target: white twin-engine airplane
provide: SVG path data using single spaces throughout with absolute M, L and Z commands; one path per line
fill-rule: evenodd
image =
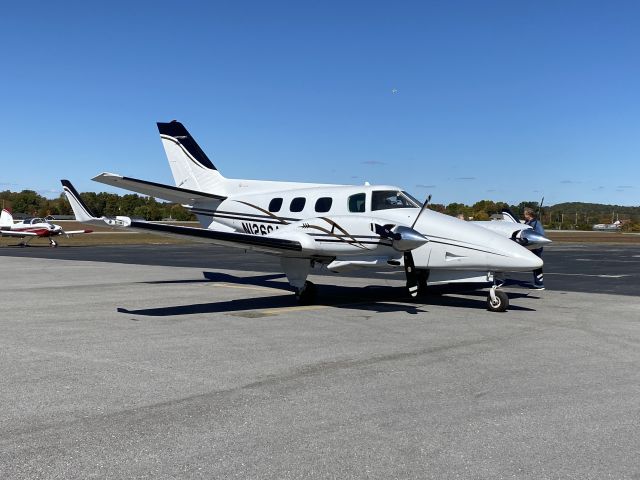
M 408 290 L 412 296 L 425 291 L 428 284 L 476 281 L 495 282 L 488 295 L 488 309 L 502 312 L 508 307 L 508 298 L 493 274 L 510 271 L 529 271 L 542 267 L 542 260 L 525 248 L 549 242 L 546 238 L 533 236 L 529 226 L 513 222 L 489 222 L 502 224 L 487 228 L 432 211 L 399 187 L 387 185 L 355 186 L 229 179 L 223 177 L 182 124 L 175 121 L 168 123 L 158 123 L 161 139 L 168 158 L 176 186 L 170 186 L 109 173 L 99 174 L 94 181 L 182 204 L 195 214 L 204 229 L 138 221 L 128 217 L 94 218 L 68 180 L 61 180 L 77 219 L 81 222 L 141 230 L 279 255 L 282 268 L 301 303 L 310 303 L 315 299 L 316 287 L 306 279 L 313 267 L 324 267 L 335 272 L 361 267 L 405 270 Z
M 54 224 L 50 221 L 52 217 L 40 218 L 27 218 L 20 222 L 14 223 L 13 215 L 4 208 L 0 214 L 0 236 L 15 237 L 25 239 L 18 245 L 26 246 L 35 238 L 48 238 L 51 247 L 56 247 L 57 243 L 53 237 L 61 235 L 69 236 L 81 234 L 91 233 L 91 230 L 66 231 L 59 225 Z

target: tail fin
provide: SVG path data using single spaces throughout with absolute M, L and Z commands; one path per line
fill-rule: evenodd
M 77 221 L 84 223 L 103 224 L 102 219 L 96 218 L 83 201 L 79 194 L 69 180 L 61 180 L 62 186 L 73 211 Z
M 2 209 L 2 211 L 0 215 L 0 227 L 9 227 L 13 225 L 13 218 L 11 214 L 8 210 L 4 209 Z
M 521 222 L 518 216 L 509 209 L 504 207 L 501 211 L 503 218 L 503 220 L 515 223 L 521 223 Z
M 220 191 L 220 184 L 224 178 L 186 129 L 179 121 L 174 121 L 167 123 L 157 123 L 158 128 L 174 179 L 176 186 L 183 188 L 210 193 L 216 190 Z
M 87 224 L 96 225 L 118 227 L 128 227 L 131 223 L 131 219 L 128 217 L 116 216 L 115 218 L 105 217 L 95 217 L 94 215 L 83 201 L 79 194 L 69 180 L 61 180 L 65 194 L 69 201 L 77 221 Z

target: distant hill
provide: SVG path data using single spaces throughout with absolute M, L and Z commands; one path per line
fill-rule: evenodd
M 568 229 L 590 230 L 594 224 L 609 223 L 619 219 L 623 224 L 622 231 L 640 231 L 640 206 L 625 206 L 606 204 L 602 204 L 579 202 L 566 202 L 546 207 L 544 207 L 543 219 L 543 223 L 553 228 Z
M 640 206 L 622 206 L 618 205 L 602 204 L 579 202 L 565 202 L 547 207 L 556 210 L 563 210 L 567 213 L 584 213 L 600 215 L 611 215 L 613 211 L 617 214 L 622 215 L 640 216 Z

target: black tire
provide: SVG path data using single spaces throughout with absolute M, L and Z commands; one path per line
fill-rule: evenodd
M 492 299 L 490 293 L 487 297 L 487 310 L 494 312 L 502 312 L 506 311 L 509 305 L 509 301 L 508 296 L 504 291 L 500 290 L 495 290 L 495 294 L 496 298 L 495 303 Z
M 304 287 L 301 292 L 296 292 L 296 297 L 300 305 L 309 305 L 314 304 L 317 296 L 317 289 L 314 283 L 306 280 Z

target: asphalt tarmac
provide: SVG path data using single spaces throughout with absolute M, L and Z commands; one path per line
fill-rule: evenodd
M 0 247 L 0 256 L 7 256 L 87 261 L 211 269 L 247 269 L 258 272 L 281 272 L 278 258 L 232 248 L 198 244 L 182 245 L 137 245 L 77 247 L 61 246 L 53 249 L 47 246 L 13 247 Z M 554 290 L 640 296 L 640 245 L 592 244 L 555 244 L 546 248 L 544 254 L 545 266 L 545 287 Z M 386 278 L 391 274 L 403 279 L 403 272 L 377 274 L 369 270 L 360 270 L 336 276 L 332 282 L 339 286 L 342 275 L 360 278 Z M 527 288 L 533 279 L 531 274 L 509 274 L 510 285 Z M 334 276 L 329 272 L 319 272 L 323 275 Z
M 633 247 L 555 245 L 546 252 L 549 291 L 535 292 L 516 282 L 510 287 L 511 309 L 503 314 L 485 310 L 485 293 L 450 294 L 405 301 L 402 275 L 314 276 L 322 294 L 319 305 L 298 306 L 270 257 L 258 255 L 230 256 L 237 251 L 200 246 L 0 248 L 0 479 L 232 478 L 441 479 L 467 478 L 576 479 L 640 479 L 640 415 L 640 298 L 637 293 L 639 250 Z M 617 294 L 599 293 L 606 288 Z

